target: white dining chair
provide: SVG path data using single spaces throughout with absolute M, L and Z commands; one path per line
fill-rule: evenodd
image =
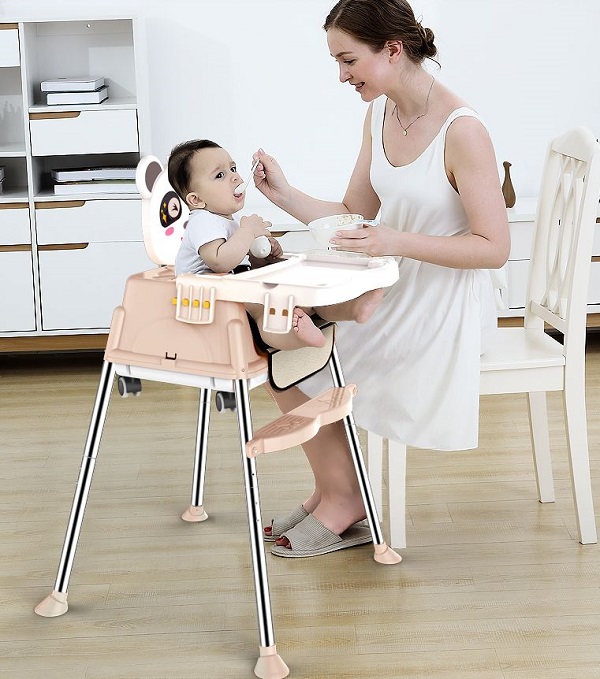
M 579 540 L 583 544 L 597 543 L 597 536 L 593 503 L 588 448 L 585 394 L 585 354 L 588 281 L 600 191 L 600 145 L 588 129 L 578 127 L 553 140 L 549 146 L 543 172 L 535 222 L 523 327 L 500 327 L 481 358 L 480 391 L 481 395 L 526 393 L 539 502 L 555 501 L 546 400 L 546 391 L 561 391 L 568 453 Z M 388 495 L 391 547 L 406 547 L 406 444 L 390 440 L 388 444 Z M 376 504 L 380 512 L 383 498 L 383 439 L 375 433 L 367 432 L 368 471 Z M 563 342 L 547 333 L 545 329 L 554 329 L 563 336 Z

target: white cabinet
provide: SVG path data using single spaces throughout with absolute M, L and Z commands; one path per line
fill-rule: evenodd
M 146 55 L 141 24 L 135 18 L 89 18 L 85 20 L 17 21 L 0 24 L 0 110 L 4 111 L 0 132 L 0 165 L 5 169 L 0 198 L 0 284 L 5 292 L 0 298 L 0 337 L 6 337 L 107 332 L 114 307 L 120 303 L 126 276 L 154 266 L 146 255 L 143 244 L 140 197 L 134 189 L 129 193 L 70 192 L 60 196 L 54 193 L 51 170 L 56 169 L 135 165 L 148 148 Z M 52 78 L 103 77 L 110 96 L 100 104 L 47 105 L 39 83 Z

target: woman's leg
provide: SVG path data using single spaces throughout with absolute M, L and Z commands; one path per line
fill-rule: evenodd
M 340 534 L 356 522 L 364 519 L 366 515 L 353 462 L 351 458 L 343 424 L 337 422 L 321 428 L 318 434 L 303 445 L 303 449 L 313 472 L 315 483 L 314 492 L 303 504 L 306 511 L 313 514 L 317 519 L 336 534 Z M 294 387 L 281 392 L 271 392 L 282 412 L 287 412 L 307 401 L 308 397 Z
M 368 321 L 383 298 L 383 288 L 367 291 L 358 297 L 347 301 L 332 305 L 319 307 L 315 307 L 315 311 L 324 319 L 330 321 L 339 321 L 352 320 L 359 323 L 364 323 Z

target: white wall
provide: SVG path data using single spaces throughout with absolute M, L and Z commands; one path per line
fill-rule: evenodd
M 366 106 L 350 86 L 339 84 L 336 64 L 329 55 L 321 25 L 334 0 L 85 0 L 0 0 L 0 21 L 61 18 L 83 18 L 132 15 L 142 17 L 147 33 L 147 62 L 149 74 L 152 152 L 165 159 L 174 143 L 193 137 L 209 137 L 228 148 L 244 174 L 249 168 L 251 153 L 260 145 L 278 158 L 291 181 L 307 192 L 326 198 L 341 198 L 356 158 Z M 513 162 L 512 175 L 518 197 L 536 193 L 547 142 L 553 136 L 575 125 L 587 125 L 596 135 L 600 134 L 600 62 L 596 45 L 600 39 L 600 1 L 591 0 L 413 0 L 414 11 L 435 31 L 442 69 L 436 76 L 468 100 L 485 118 L 495 143 L 499 167 L 504 159 Z M 249 191 L 246 208 L 267 213 L 267 204 L 256 191 Z

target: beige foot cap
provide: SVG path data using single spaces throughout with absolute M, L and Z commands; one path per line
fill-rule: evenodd
M 402 561 L 402 557 L 385 544 L 387 543 L 383 543 L 379 545 L 374 545 L 375 551 L 374 556 L 374 560 L 379 563 L 388 565 L 400 563 Z
M 185 521 L 190 522 L 200 522 L 204 521 L 208 519 L 208 515 L 202 506 L 194 507 L 196 506 L 191 506 L 183 513 L 181 518 Z
M 67 593 L 63 593 L 53 590 L 52 593 L 37 605 L 34 610 L 37 615 L 44 617 L 57 617 L 67 612 L 68 608 L 67 597 Z
M 275 645 L 268 647 L 260 647 L 260 656 L 256 664 L 254 671 L 255 675 L 261 679 L 283 679 L 289 675 L 289 669 L 282 659 L 277 653 Z

